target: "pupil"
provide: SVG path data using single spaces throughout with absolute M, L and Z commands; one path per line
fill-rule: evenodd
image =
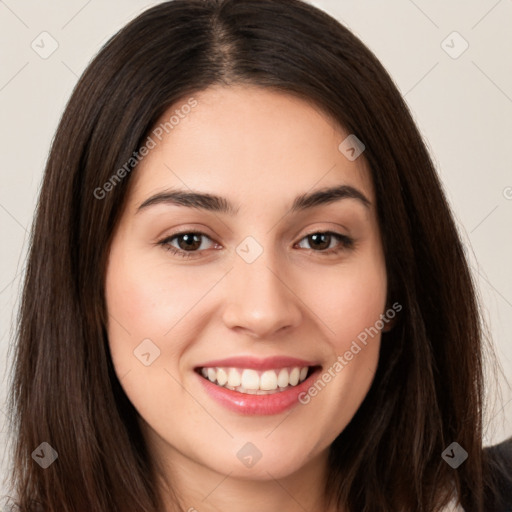
M 180 237 L 185 243 L 185 245 L 184 249 L 197 249 L 200 245 L 199 235 L 195 234 L 185 234 Z
M 326 244 L 324 239 L 324 241 L 322 245 L 322 242 L 319 244 L 324 246 L 320 247 L 318 245 L 318 243 L 317 243 L 320 238 L 325 238 L 329 239 L 330 235 L 326 234 L 312 234 L 314 235 L 310 235 L 310 237 L 315 243 L 311 245 L 315 245 L 316 243 L 317 248 L 322 249 L 324 249 L 328 247 L 329 245 L 329 243 Z

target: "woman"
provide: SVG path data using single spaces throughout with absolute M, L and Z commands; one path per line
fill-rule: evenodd
M 14 488 L 20 510 L 136 511 L 219 510 L 437 511 L 454 507 L 470 511 L 506 510 L 510 458 L 482 450 L 483 339 L 473 285 L 456 228 L 429 155 L 398 91 L 377 59 L 354 35 L 325 13 L 297 0 L 173 0 L 149 9 L 111 39 L 82 75 L 63 116 L 48 161 L 35 222 L 21 311 L 12 402 L 16 433 Z

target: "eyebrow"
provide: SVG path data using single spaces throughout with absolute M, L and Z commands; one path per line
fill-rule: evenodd
M 177 189 L 163 191 L 156 194 L 145 200 L 137 209 L 137 213 L 151 206 L 159 204 L 168 204 L 192 208 L 231 215 L 237 215 L 240 206 L 236 206 L 227 199 L 223 197 L 211 194 Z M 326 188 L 307 193 L 297 196 L 294 200 L 290 212 L 294 213 L 345 199 L 355 199 L 368 209 L 371 203 L 367 197 L 359 190 L 353 186 L 345 185 L 340 186 Z

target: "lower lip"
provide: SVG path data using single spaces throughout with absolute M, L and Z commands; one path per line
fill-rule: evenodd
M 281 413 L 291 408 L 299 403 L 298 396 L 309 388 L 314 379 L 319 373 L 321 369 L 317 369 L 301 383 L 284 391 L 274 393 L 265 395 L 255 395 L 237 392 L 217 385 L 197 374 L 207 393 L 216 401 L 228 409 L 244 415 L 273 415 Z

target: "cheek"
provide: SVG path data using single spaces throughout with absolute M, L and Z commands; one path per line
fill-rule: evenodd
M 333 439 L 342 431 L 352 418 L 364 399 L 371 385 L 378 364 L 381 333 L 377 326 L 381 326 L 380 317 L 385 312 L 387 288 L 385 267 L 382 259 L 378 258 L 361 259 L 357 264 L 341 268 L 325 276 L 317 275 L 315 293 L 309 296 L 313 302 L 312 309 L 319 314 L 329 346 L 328 362 L 315 382 L 309 389 L 303 403 L 309 403 L 312 415 L 327 428 L 326 439 Z
M 369 329 L 375 335 L 375 325 L 384 311 L 386 296 L 386 289 L 382 282 L 376 280 L 366 286 L 357 281 L 345 284 L 344 288 L 337 296 L 337 301 L 333 299 L 332 304 L 336 304 L 337 308 L 333 305 L 331 311 L 333 330 L 336 334 L 331 337 L 331 341 L 338 355 L 348 351 L 354 340 L 363 340 Z
M 350 346 L 352 341 L 368 329 L 374 327 L 385 309 L 387 290 L 387 284 L 385 268 L 381 258 L 370 258 L 359 261 L 355 264 L 340 268 L 335 272 L 329 272 L 324 275 L 316 274 L 314 292 L 309 294 L 314 310 L 326 328 L 326 335 L 332 347 L 337 354 L 343 354 Z
M 197 291 L 178 280 L 179 273 L 175 272 L 171 275 L 159 262 L 149 261 L 128 246 L 120 243 L 112 247 L 110 261 L 107 269 L 105 290 L 108 313 L 108 337 L 111 356 L 115 371 L 127 396 L 143 418 L 152 418 L 155 422 L 168 409 L 171 401 L 179 405 L 180 387 L 170 375 L 177 375 L 176 367 L 187 344 L 187 338 L 181 329 L 188 327 L 186 313 L 199 300 Z
M 190 340 L 194 338 L 194 330 L 199 329 L 200 324 L 197 320 L 197 315 L 203 305 L 201 301 L 223 274 L 196 267 L 193 271 L 185 271 L 183 267 L 170 265 L 163 259 L 148 256 L 122 241 L 112 247 L 106 278 L 106 300 L 108 311 L 108 332 L 111 355 L 118 374 L 123 374 L 130 370 L 138 371 L 141 363 L 133 355 L 139 351 L 140 343 L 146 343 L 150 353 L 153 351 L 159 355 L 151 365 L 152 368 L 170 368 L 175 367 Z
M 137 361 L 133 355 L 142 342 L 148 346 L 152 359 L 161 351 L 161 338 L 172 326 L 172 316 L 171 312 L 176 311 L 176 305 L 171 302 L 173 295 L 162 279 L 157 279 L 158 268 L 132 256 L 134 251 L 122 244 L 122 242 L 112 246 L 109 263 L 107 269 L 105 290 L 108 313 L 108 335 L 110 348 L 114 365 L 118 374 L 137 368 Z M 154 364 L 159 362 L 157 357 Z

